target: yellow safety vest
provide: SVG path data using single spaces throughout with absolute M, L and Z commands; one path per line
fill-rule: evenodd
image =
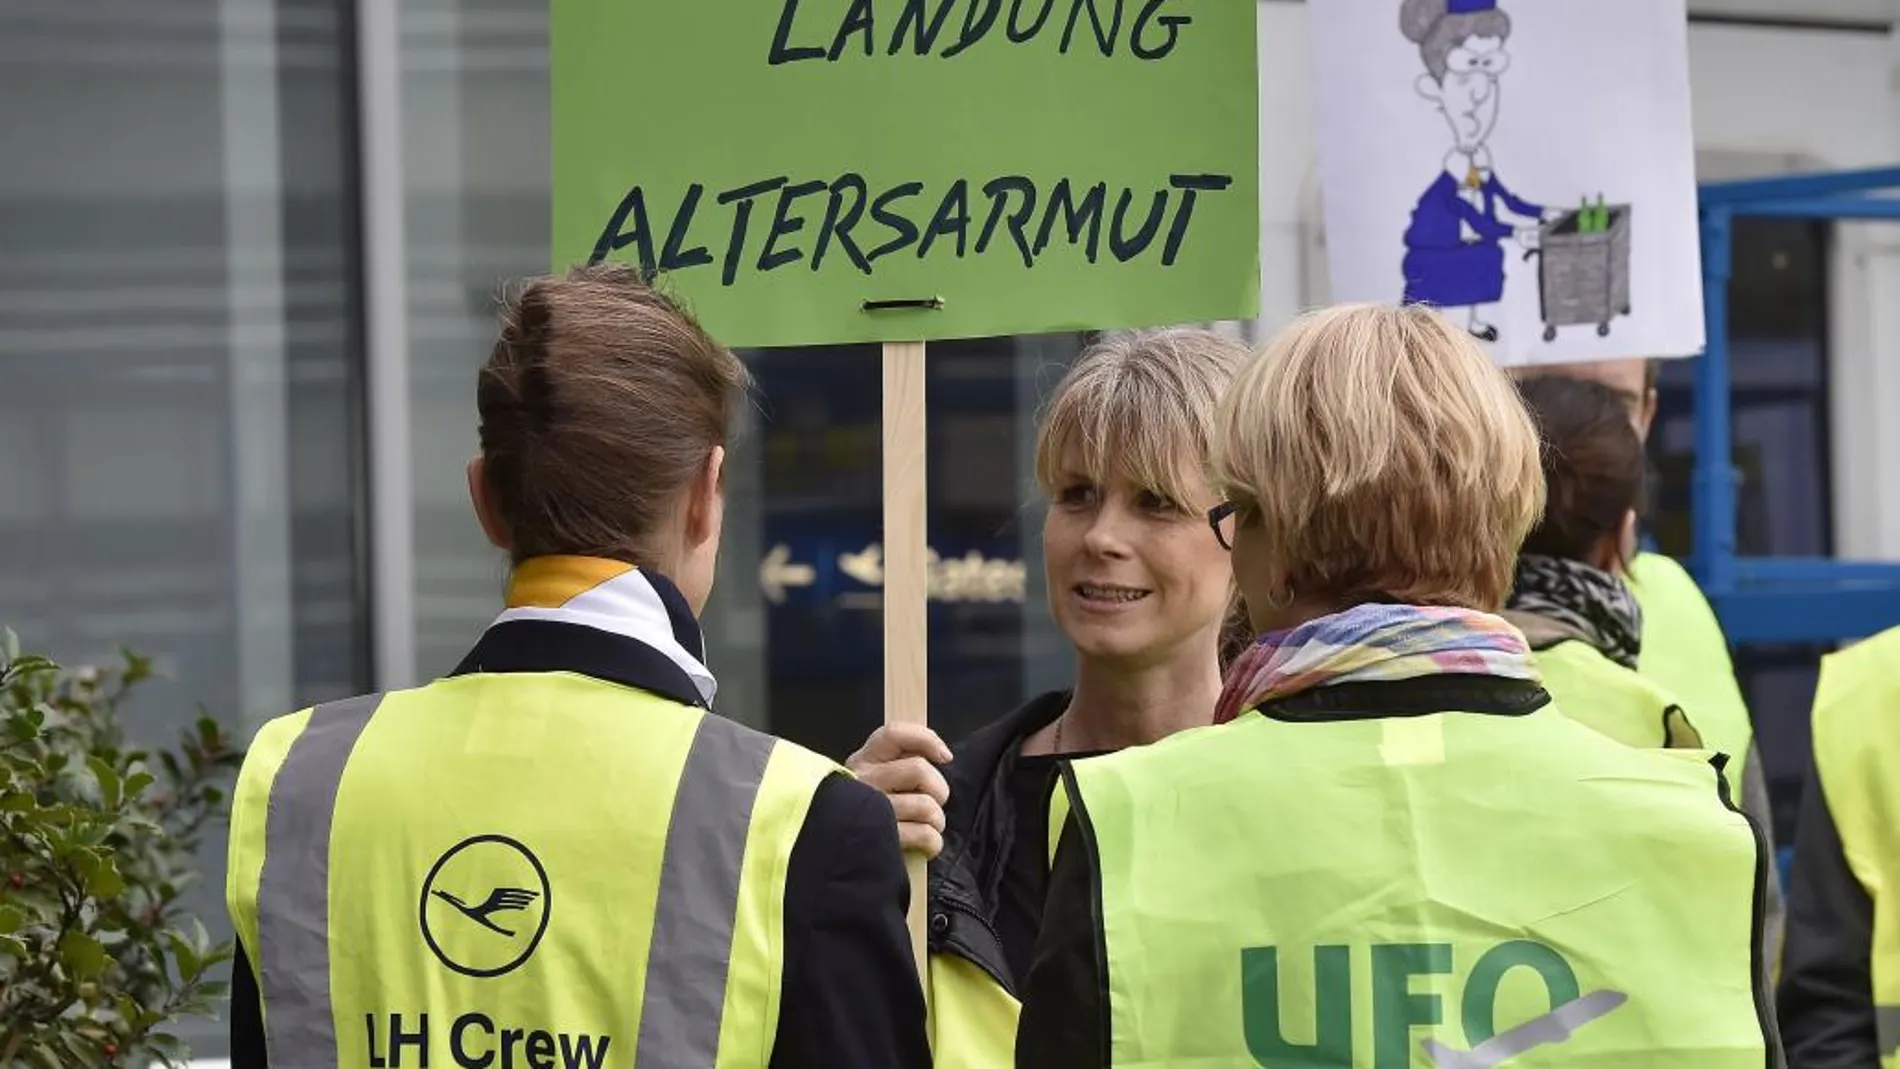
M 1557 708 L 1566 715 L 1626 745 L 1648 748 L 1702 749 L 1703 741 L 1676 699 L 1653 682 L 1615 662 L 1581 640 L 1567 640 L 1534 652 L 1534 659 Z
M 977 965 L 955 954 L 933 952 L 928 955 L 929 1011 L 933 1065 L 938 1069 L 1007 1069 L 1014 1064 L 1015 1039 L 1021 1003 Z
M 1742 775 L 1753 741 L 1752 721 L 1733 669 L 1728 643 L 1710 605 L 1689 573 L 1675 559 L 1659 553 L 1641 552 L 1630 565 L 1627 581 L 1643 612 L 1642 646 L 1638 661 L 1638 671 L 1681 700 L 1708 746 L 1731 757 L 1724 772 L 1732 799 L 1742 799 Z
M 233 803 L 227 900 L 234 924 L 257 967 L 272 1069 L 406 1069 L 449 1066 L 584 1069 L 639 1066 L 765 1067 L 776 1032 L 783 961 L 782 912 L 787 861 L 817 787 L 837 766 L 814 754 L 693 707 L 576 673 L 465 674 L 412 690 L 337 702 L 273 721 L 258 734 L 242 769 Z
M 1260 713 L 1072 766 L 1071 805 L 1098 867 L 1114 1066 L 1225 1069 L 1590 1066 L 1761 1069 L 1768 1026 L 1753 972 L 1758 841 L 1744 817 L 1721 803 L 1706 752 L 1630 749 L 1546 708 L 1520 716 L 1450 713 L 1380 719 L 1276 720 Z
M 1838 832 L 1846 862 L 1873 902 L 1872 989 L 1883 1069 L 1900 1069 L 1900 627 L 1822 658 L 1812 721 L 1813 752 L 1827 808 Z

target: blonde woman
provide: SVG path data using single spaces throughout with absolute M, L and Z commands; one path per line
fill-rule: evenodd
M 1235 577 L 1259 638 L 1230 669 L 1213 726 L 1064 767 L 1065 817 L 1018 1033 L 1017 1066 L 1190 1065 L 1494 1065 L 1536 1049 L 1548 1065 L 1760 1066 L 1776 1043 L 1751 967 L 1762 856 L 1747 820 L 1723 804 L 1706 753 L 1627 748 L 1552 708 L 1522 634 L 1499 617 L 1520 543 L 1543 507 L 1538 437 L 1512 387 L 1467 334 L 1427 309 L 1352 305 L 1304 316 L 1240 373 L 1216 420 L 1214 470 L 1228 498 L 1209 515 L 1239 519 L 1231 544 Z
M 1058 755 L 1101 753 L 1146 743 L 1210 721 L 1220 686 L 1219 643 L 1234 593 L 1226 553 L 1204 517 L 1216 500 L 1208 472 L 1208 445 L 1215 405 L 1247 351 L 1211 332 L 1184 329 L 1109 338 L 1086 352 L 1055 389 L 1040 419 L 1035 474 L 1050 506 L 1042 537 L 1050 612 L 1077 652 L 1074 686 L 1038 696 L 953 749 L 925 729 L 881 728 L 848 763 L 862 779 L 890 795 L 906 845 L 933 855 L 929 884 L 929 934 L 933 1049 L 938 1067 L 1009 1065 L 1018 995 L 1041 920 L 1048 851 L 1048 805 Z

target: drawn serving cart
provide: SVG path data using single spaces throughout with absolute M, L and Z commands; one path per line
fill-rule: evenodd
M 1560 218 L 1541 227 L 1538 248 L 1527 251 L 1524 259 L 1539 258 L 1539 292 L 1544 341 L 1553 341 L 1560 327 L 1595 324 L 1599 336 L 1608 336 L 1613 318 L 1630 313 L 1630 205 L 1622 204 L 1565 212 Z

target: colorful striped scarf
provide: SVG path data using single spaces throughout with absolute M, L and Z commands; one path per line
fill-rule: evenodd
M 1285 630 L 1264 634 L 1237 659 L 1228 672 L 1213 722 L 1225 723 L 1268 702 L 1316 687 L 1348 682 L 1400 680 L 1440 674 L 1474 674 L 1531 681 L 1540 680 L 1523 633 L 1497 615 L 1459 608 L 1365 603 Z

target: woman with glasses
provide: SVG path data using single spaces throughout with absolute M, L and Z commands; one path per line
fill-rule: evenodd
M 1510 383 L 1467 334 L 1427 308 L 1338 307 L 1304 316 L 1242 370 L 1222 402 L 1213 436 L 1216 478 L 1233 512 L 1232 569 L 1258 638 L 1229 670 L 1213 724 L 1135 749 L 1063 764 L 1063 818 L 1033 967 L 1025 986 L 1015 1064 L 1022 1069 L 1116 1066 L 1659 1065 L 1705 1068 L 1771 1064 L 1772 1018 L 1753 978 L 1760 850 L 1747 820 L 1722 803 L 1718 773 L 1700 752 L 1629 748 L 1554 709 L 1522 633 L 1499 616 L 1520 546 L 1543 509 L 1538 435 Z
M 1039 421 L 1035 476 L 1050 506 L 1042 535 L 1050 614 L 1076 651 L 1074 685 L 1037 696 L 953 748 L 925 728 L 900 725 L 882 727 L 848 763 L 861 779 L 890 795 L 905 846 L 931 855 L 928 922 L 933 1050 L 938 1067 L 1007 1066 L 1011 1061 L 1019 990 L 1041 922 L 1048 854 L 1048 804 L 1058 757 L 1109 752 L 1150 742 L 1211 720 L 1221 683 L 1220 644 L 1235 599 L 1227 553 L 1206 520 L 1217 500 L 1208 471 L 1208 445 L 1215 406 L 1247 350 L 1211 332 L 1185 329 L 1107 338 L 1084 354 L 1056 387 Z

